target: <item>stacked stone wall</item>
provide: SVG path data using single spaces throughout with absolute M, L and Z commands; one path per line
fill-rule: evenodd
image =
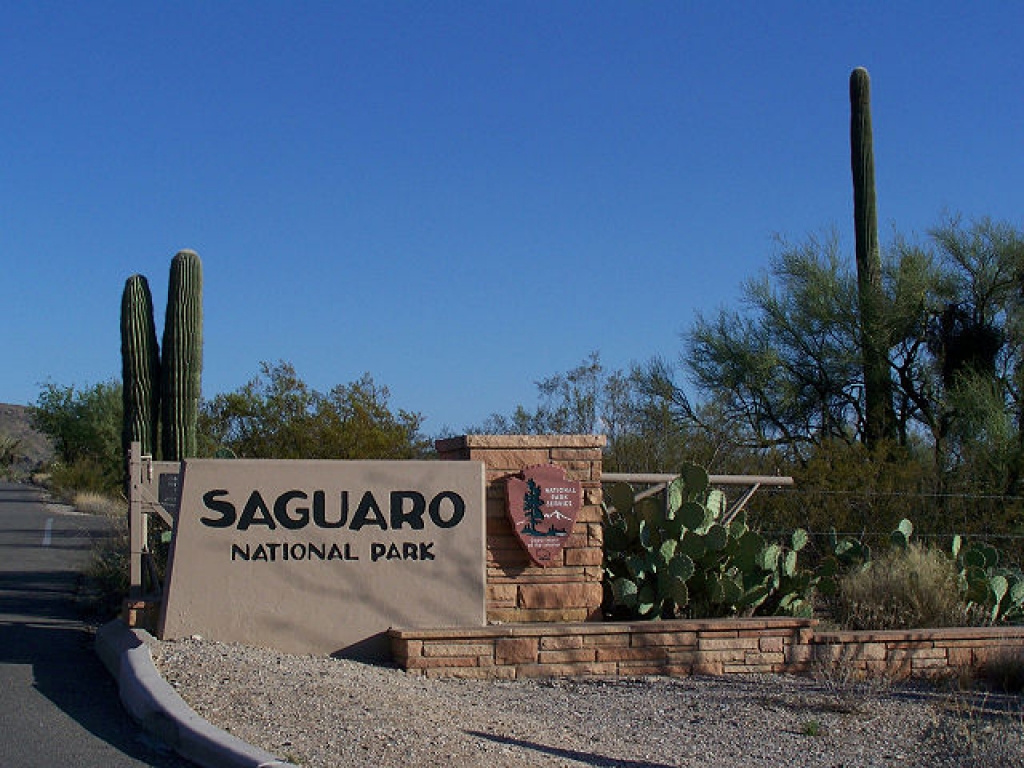
M 602 450 L 607 439 L 602 436 L 513 436 L 471 435 L 437 441 L 436 446 L 441 460 L 480 460 L 486 465 L 486 558 L 486 614 L 488 623 L 572 622 L 601 619 L 603 542 L 601 480 Z M 583 493 L 582 506 L 572 533 L 561 553 L 561 562 L 556 566 L 541 567 L 533 564 L 515 535 L 506 511 L 506 480 L 528 467 L 552 463 L 564 468 L 569 479 L 581 481 Z
M 982 668 L 989 662 L 1011 655 L 1024 664 L 1024 627 L 1020 626 L 989 627 L 962 627 L 908 630 L 818 632 L 813 635 L 814 657 L 824 668 L 835 666 L 854 670 L 866 677 L 914 678 L 947 677 Z
M 626 623 L 544 624 L 505 626 L 461 630 L 391 630 L 390 635 L 394 660 L 409 672 L 430 677 L 494 678 L 503 679 L 568 676 L 624 676 L 799 672 L 807 669 L 811 651 L 812 620 L 770 617 L 766 618 Z
M 459 630 L 393 630 L 389 632 L 394 660 L 410 673 L 430 677 L 513 679 L 532 677 L 621 676 L 764 673 L 839 675 L 852 679 L 963 678 L 977 674 L 989 662 L 1024 659 L 1024 627 L 947 628 L 876 632 L 816 632 L 816 620 L 767 617 L 651 622 L 511 625 Z

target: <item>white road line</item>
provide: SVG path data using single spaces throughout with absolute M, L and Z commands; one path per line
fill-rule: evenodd
M 45 525 L 42 546 L 46 547 L 50 546 L 51 542 L 51 538 L 53 522 L 53 518 L 48 518 Z

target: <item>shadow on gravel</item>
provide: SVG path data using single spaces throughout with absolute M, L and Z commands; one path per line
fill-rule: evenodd
M 478 731 L 464 731 L 468 735 L 507 745 L 514 746 L 550 755 L 559 758 L 574 760 L 589 765 L 610 768 L 671 768 L 670 764 L 631 760 L 623 760 L 601 756 L 590 753 L 547 746 L 523 740 L 500 736 Z

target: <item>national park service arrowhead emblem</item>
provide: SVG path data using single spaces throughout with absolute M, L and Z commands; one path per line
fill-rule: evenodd
M 531 466 L 523 470 L 520 477 L 510 477 L 507 481 L 507 513 L 517 537 L 533 562 L 541 566 L 562 565 L 560 554 L 572 531 L 582 504 L 582 487 L 581 482 L 567 479 L 564 468 L 554 464 Z

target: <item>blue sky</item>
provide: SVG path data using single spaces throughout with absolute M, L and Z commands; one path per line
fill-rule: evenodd
M 575 365 L 596 349 L 613 369 L 661 355 L 674 358 L 695 315 L 737 301 L 741 282 L 767 268 L 776 233 L 794 240 L 835 227 L 853 259 L 847 77 L 856 65 L 871 73 L 880 228 L 883 242 L 895 231 L 921 235 L 948 211 L 1021 223 L 1024 206 L 1024 3 L 437 2 L 11 2 L 0 7 L 0 246 L 7 331 L 0 336 L 0 402 L 33 403 L 43 382 L 84 385 L 120 376 L 118 313 L 123 281 L 136 271 L 148 276 L 161 323 L 170 258 L 183 247 L 200 252 L 205 272 L 205 396 L 233 390 L 257 374 L 260 361 L 289 360 L 310 385 L 325 390 L 368 373 L 392 391 L 392 406 L 423 413 L 426 433 L 460 429 L 535 398 L 534 381 Z

